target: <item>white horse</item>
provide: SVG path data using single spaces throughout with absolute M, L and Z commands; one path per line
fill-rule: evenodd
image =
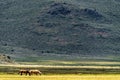
M 40 75 L 43 73 L 38 70 L 29 70 L 30 75 L 36 74 L 37 76 L 39 74 Z

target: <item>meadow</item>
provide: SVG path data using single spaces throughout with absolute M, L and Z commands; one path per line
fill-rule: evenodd
M 118 62 L 102 61 L 81 61 L 83 62 L 77 61 L 47 61 L 45 64 L 45 61 L 41 62 L 42 65 L 37 65 L 37 63 L 32 64 L 28 62 L 21 63 L 23 62 L 20 63 L 22 64 L 10 64 L 2 65 L 1 63 L 0 68 L 0 80 L 120 80 L 120 66 L 119 68 L 120 63 Z M 35 75 L 29 76 L 30 75 L 25 76 L 27 75 L 22 75 L 22 76 L 19 74 L 18 73 L 20 69 L 37 69 L 41 71 L 42 73 L 41 77 L 40 75 Z M 50 63 L 49 65 L 47 64 Z
M 113 74 L 107 75 L 103 74 L 105 75 L 99 75 L 101 74 L 97 75 L 49 75 L 35 76 L 27 76 L 13 75 L 7 75 L 3 74 L 5 75 L 0 75 L 0 80 L 120 80 L 120 75 L 115 75 Z

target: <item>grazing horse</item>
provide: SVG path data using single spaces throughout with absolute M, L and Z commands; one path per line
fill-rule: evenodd
M 24 70 L 19 70 L 19 73 L 17 73 L 21 75 L 25 74 L 25 75 L 29 74 L 30 76 L 29 70 L 26 70 L 22 69 Z
M 31 75 L 34 74 L 39 75 L 37 74 L 41 75 L 43 73 L 38 70 L 29 70 L 29 74 Z

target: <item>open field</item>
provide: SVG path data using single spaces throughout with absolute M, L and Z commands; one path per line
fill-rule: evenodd
M 74 75 L 83 74 L 120 74 L 120 69 L 119 64 L 116 66 L 110 66 L 111 64 L 113 65 L 112 63 L 106 63 L 108 62 L 104 63 L 105 64 L 110 64 L 110 65 L 103 65 L 105 66 L 101 65 L 103 66 L 97 65 L 90 65 L 86 64 L 88 65 L 78 66 L 71 66 L 65 65 L 67 66 L 59 65 L 33 65 L 29 64 L 29 65 L 20 64 L 16 64 L 12 65 L 14 64 L 2 65 L 1 63 L 0 68 L 0 73 L 7 74 L 17 74 L 20 69 L 37 69 L 41 71 L 44 75 L 49 75 L 47 74 L 51 75 L 56 74 L 54 75 L 59 74 L 57 75 L 66 74 L 76 74 Z M 118 62 L 114 63 L 114 64 L 118 64 L 116 63 Z
M 29 62 L 25 62 L 20 64 L 1 64 L 0 67 L 0 80 L 120 80 L 120 66 L 119 68 L 120 63 L 118 62 L 102 61 L 82 61 L 84 62 L 80 61 L 63 61 L 59 62 L 59 61 L 54 62 L 56 61 L 51 61 L 51 64 L 47 65 L 47 63 L 46 63 L 43 65 L 30 64 Z M 18 75 L 18 71 L 21 69 L 37 69 L 41 71 L 42 73 L 42 75 L 40 76 L 38 76 L 34 75 L 30 76 L 26 75 L 28 76 L 22 75 L 23 76 Z M 64 64 L 59 65 L 57 64 L 62 63 Z M 70 65 L 67 65 L 68 64 Z
M 120 80 L 120 67 L 118 66 L 104 66 L 96 65 L 98 66 L 93 65 L 93 66 L 91 65 L 87 66 L 89 65 L 83 66 L 65 66 L 55 65 L 57 66 L 53 65 L 54 66 L 50 65 L 17 65 L 19 64 L 13 65 L 2 65 L 1 63 L 0 68 L 0 80 Z M 21 69 L 39 69 L 42 73 L 42 75 L 41 76 L 37 75 L 38 76 L 34 75 L 30 76 L 26 75 L 28 76 L 22 75 L 23 76 L 19 75 L 18 76 L 18 71 Z M 112 64 L 113 63 L 108 62 L 108 63 L 106 61 L 106 64 Z M 114 62 L 113 64 L 118 64 L 118 62 Z M 100 64 L 102 64 L 101 62 Z
M 120 75 L 116 75 L 110 74 L 112 75 L 49 75 L 35 76 L 27 76 L 13 75 L 0 75 L 0 80 L 120 80 Z

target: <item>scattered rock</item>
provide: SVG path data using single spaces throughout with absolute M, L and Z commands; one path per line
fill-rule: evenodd
M 11 57 L 4 54 L 0 54 L 0 64 L 7 64 L 14 63 L 14 62 L 11 58 Z
M 48 14 L 55 15 L 67 15 L 71 13 L 71 11 L 67 5 L 66 3 L 55 3 L 53 4 L 52 4 L 49 11 L 48 10 Z
M 102 18 L 103 16 L 95 10 L 87 8 L 83 9 L 81 9 L 80 12 L 81 15 L 85 15 L 93 18 Z
M 49 9 L 45 9 L 47 10 L 47 14 L 49 14 L 53 16 L 61 16 L 62 14 L 62 18 L 64 16 L 69 16 L 67 17 L 73 16 L 74 17 L 78 17 L 89 18 L 87 19 L 91 18 L 89 19 L 99 20 L 104 18 L 105 17 L 96 10 L 97 9 L 83 8 L 79 8 L 72 4 L 64 3 L 54 3 L 50 5 Z

